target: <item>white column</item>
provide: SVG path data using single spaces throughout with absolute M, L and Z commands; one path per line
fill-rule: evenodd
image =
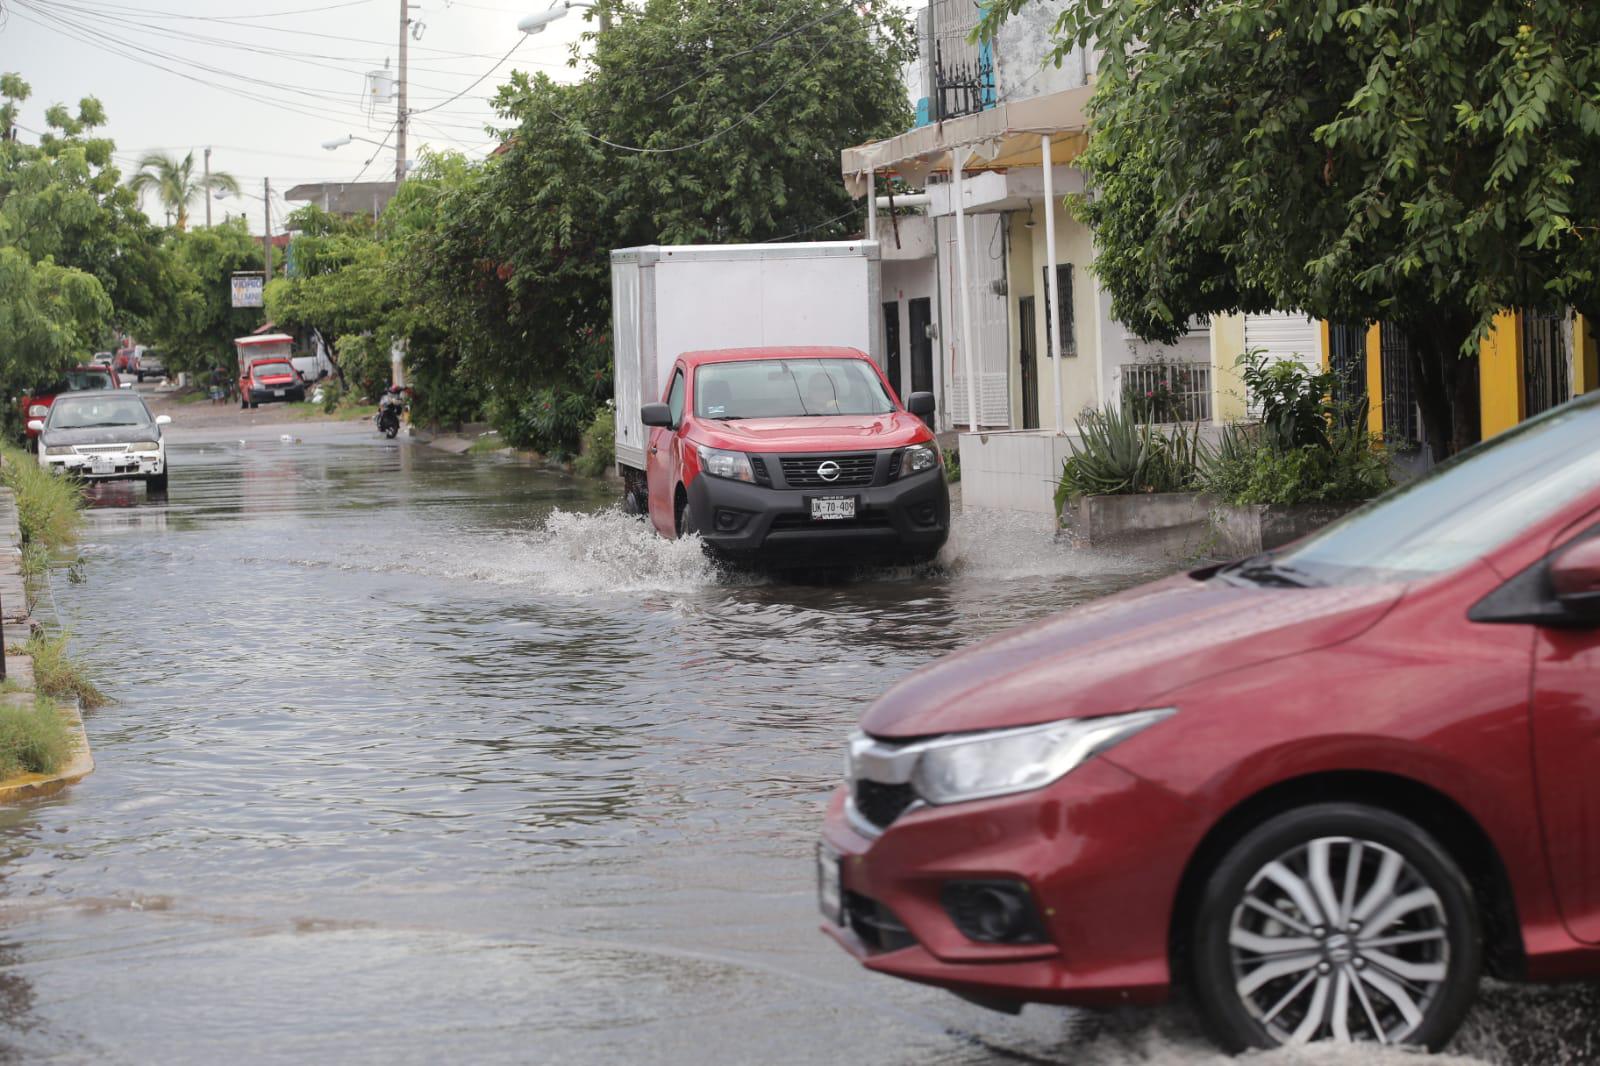
M 956 148 L 953 152 L 953 193 L 956 205 L 958 285 L 961 291 L 961 343 L 963 351 L 968 389 L 969 430 L 975 433 L 978 429 L 978 384 L 973 339 L 971 289 L 965 220 L 963 170 L 970 153 L 968 149 Z
M 1047 298 L 1049 308 L 1047 346 L 1053 365 L 1053 370 L 1056 416 L 1056 433 L 1064 433 L 1064 407 L 1062 377 L 1062 353 L 1060 349 L 1061 313 L 1056 265 L 1056 208 L 1053 183 L 1052 137 L 1048 134 L 1041 137 L 1045 223 Z

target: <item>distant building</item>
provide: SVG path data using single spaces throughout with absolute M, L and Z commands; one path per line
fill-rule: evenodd
M 329 183 L 310 183 L 294 186 L 285 195 L 286 199 L 293 202 L 313 203 L 330 213 L 343 217 L 366 214 L 376 218 L 393 198 L 397 187 L 394 181 Z

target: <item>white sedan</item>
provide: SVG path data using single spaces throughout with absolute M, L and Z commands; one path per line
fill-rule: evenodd
M 165 446 L 161 427 L 172 422 L 169 416 L 152 417 L 142 398 L 125 392 L 96 391 L 63 394 L 55 400 L 46 419 L 29 422 L 29 427 L 39 431 L 38 459 L 42 467 L 89 480 L 144 480 L 150 492 L 165 492 L 168 482 Z

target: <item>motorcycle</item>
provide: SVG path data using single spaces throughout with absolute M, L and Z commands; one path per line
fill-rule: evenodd
M 401 416 L 407 406 L 403 388 L 393 387 L 380 398 L 378 411 L 374 417 L 375 425 L 388 439 L 393 439 L 398 435 L 401 425 Z

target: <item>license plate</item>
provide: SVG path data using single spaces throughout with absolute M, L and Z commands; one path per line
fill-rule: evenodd
M 815 497 L 810 500 L 810 514 L 812 519 L 819 521 L 853 519 L 856 515 L 856 498 L 852 496 L 845 497 Z
M 282 389 L 275 389 L 272 394 L 276 397 L 284 397 L 286 394 L 286 390 Z
M 830 851 L 826 846 L 819 844 L 816 852 L 819 908 L 826 919 L 836 925 L 844 925 L 844 918 L 842 900 L 842 888 L 839 869 L 840 858 Z
M 112 460 L 98 458 L 91 461 L 91 468 L 94 473 L 101 474 L 108 474 L 114 471 L 115 466 Z

